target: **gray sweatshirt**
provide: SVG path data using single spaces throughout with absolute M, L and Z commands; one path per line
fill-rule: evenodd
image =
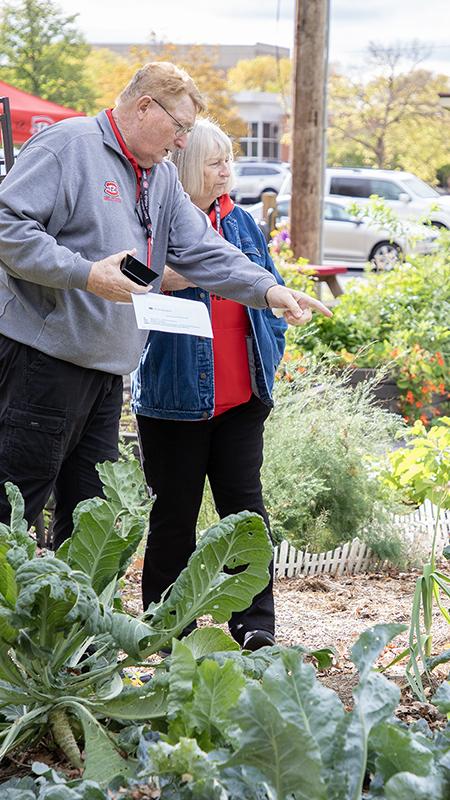
M 87 280 L 92 263 L 122 250 L 136 248 L 138 260 L 146 262 L 146 237 L 136 212 L 136 177 L 131 165 L 122 152 L 104 111 L 95 118 L 75 118 L 55 124 L 36 135 L 22 149 L 16 163 L 0 187 L 0 333 L 53 356 L 82 366 L 117 374 L 127 374 L 136 367 L 148 334 L 137 329 L 133 307 L 104 300 L 86 291 Z M 272 275 L 252 262 L 237 249 L 215 233 L 205 215 L 192 204 L 179 183 L 175 167 L 166 161 L 153 167 L 150 182 L 150 213 L 154 234 L 152 268 L 161 275 L 165 264 L 169 264 L 194 284 L 255 308 L 265 307 L 265 293 L 276 283 Z M 154 282 L 154 291 L 159 291 L 160 279 Z

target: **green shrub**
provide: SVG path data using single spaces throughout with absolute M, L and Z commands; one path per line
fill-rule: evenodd
M 379 367 L 388 364 L 395 376 L 401 393 L 400 399 L 402 412 L 408 422 L 420 418 L 426 424 L 437 414 L 448 412 L 450 391 L 449 374 L 450 344 L 450 237 L 443 231 L 440 250 L 435 255 L 414 258 L 410 263 L 400 264 L 388 273 L 368 273 L 366 281 L 356 280 L 346 285 L 346 290 L 333 310 L 333 318 L 315 317 L 314 323 L 306 328 L 290 328 L 288 332 L 288 350 L 292 353 L 313 353 L 317 356 L 325 355 L 336 363 L 361 367 Z M 440 409 L 435 410 L 437 395 L 440 401 Z
M 384 457 L 401 422 L 399 418 L 377 407 L 371 399 L 372 383 L 364 383 L 353 389 L 347 385 L 345 375 L 337 375 L 322 364 L 310 365 L 306 372 L 304 366 L 291 364 L 285 370 L 285 379 L 279 381 L 276 389 L 275 408 L 266 425 L 264 463 L 262 472 L 265 501 L 276 541 L 286 538 L 296 546 L 318 551 L 331 548 L 356 536 L 364 538 L 374 528 L 378 536 L 370 536 L 372 548 L 379 548 L 382 559 L 390 552 L 395 561 L 402 555 L 399 540 L 393 533 L 389 511 L 396 506 L 396 495 L 381 484 L 373 467 L 373 460 Z

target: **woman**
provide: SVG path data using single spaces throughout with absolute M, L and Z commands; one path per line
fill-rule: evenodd
M 269 525 L 263 501 L 260 474 L 263 457 L 263 437 L 264 423 L 272 407 L 272 391 L 275 372 L 283 353 L 286 322 L 275 317 L 269 309 L 256 310 L 222 298 L 190 284 L 166 266 L 162 287 L 163 291 L 205 303 L 211 315 L 214 340 L 184 335 L 151 332 L 139 366 L 133 377 L 133 409 L 136 413 L 146 480 L 156 496 L 150 517 L 150 528 L 143 569 L 143 608 L 156 601 L 185 566 L 196 545 L 196 526 L 207 475 L 217 510 L 220 518 L 245 509 L 259 513 Z M 187 147 L 174 153 L 172 159 L 178 168 L 180 181 L 194 203 L 210 217 L 213 227 L 230 242 L 242 250 L 251 260 L 272 273 L 279 283 L 283 282 L 271 259 L 263 236 L 250 214 L 234 205 L 228 193 L 233 185 L 231 141 L 210 119 L 197 121 L 190 135 Z M 241 646 L 252 650 L 274 643 L 274 609 L 271 577 L 269 585 L 257 596 L 247 610 L 233 614 L 229 624 L 231 634 Z

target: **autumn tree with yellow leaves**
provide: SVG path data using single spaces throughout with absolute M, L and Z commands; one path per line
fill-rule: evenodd
M 114 105 L 115 99 L 137 69 L 148 61 L 171 61 L 188 72 L 206 99 L 207 105 L 207 112 L 235 141 L 246 134 L 246 126 L 233 105 L 232 94 L 228 88 L 225 75 L 215 67 L 214 58 L 202 46 L 194 45 L 183 49 L 181 57 L 176 46 L 168 43 L 160 50 L 152 52 L 152 47 L 131 47 L 125 58 L 105 48 L 93 49 L 86 63 L 86 70 L 95 88 L 97 96 L 97 110 Z

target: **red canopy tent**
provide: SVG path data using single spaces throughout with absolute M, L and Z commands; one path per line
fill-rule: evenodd
M 12 123 L 12 136 L 14 144 L 22 144 L 34 134 L 43 128 L 63 119 L 76 116 L 84 116 L 83 112 L 76 111 L 32 95 L 7 83 L 0 81 L 0 97 L 9 97 Z

